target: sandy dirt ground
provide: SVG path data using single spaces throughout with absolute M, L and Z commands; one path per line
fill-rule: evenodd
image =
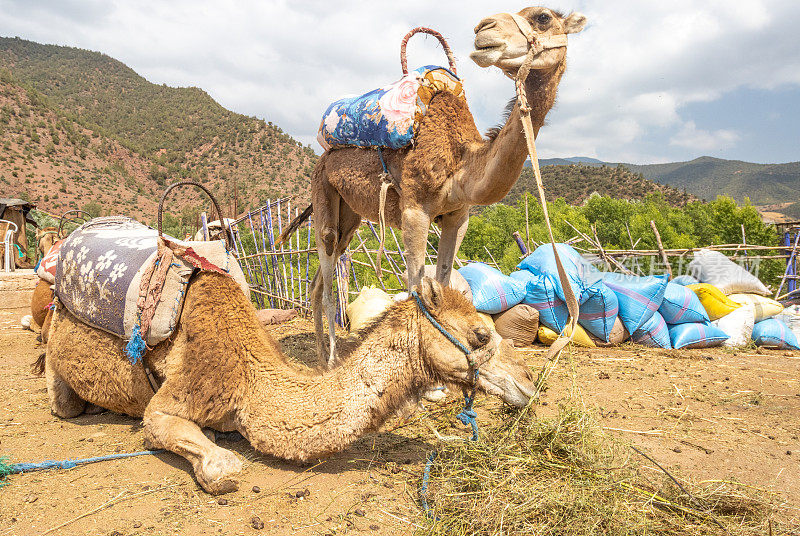
M 247 535 L 409 534 L 425 522 L 416 501 L 426 453 L 436 447 L 430 431 L 420 423 L 400 427 L 393 419 L 381 433 L 367 436 L 343 452 L 317 464 L 303 466 L 260 455 L 245 441 L 219 437 L 217 442 L 247 460 L 239 491 L 218 498 L 206 494 L 195 484 L 188 462 L 170 453 L 92 464 L 76 468 L 11 476 L 0 490 L 0 536 L 13 535 Z M 543 398 L 542 415 L 552 412 L 571 391 L 598 415 L 607 432 L 642 448 L 670 470 L 694 480 L 731 479 L 776 492 L 778 514 L 790 524 L 800 527 L 800 352 L 762 351 L 733 352 L 718 350 L 662 351 L 630 346 L 612 349 L 577 350 L 562 359 Z M 24 309 L 0 311 L 0 453 L 15 462 L 71 459 L 144 449 L 141 421 L 109 412 L 63 420 L 50 415 L 44 379 L 31 374 L 29 366 L 43 350 L 34 333 L 18 327 Z M 300 318 L 270 329 L 289 355 L 303 362 L 312 360 L 313 327 Z M 522 350 L 532 367 L 541 367 L 543 349 Z M 467 435 L 461 424 L 446 432 Z

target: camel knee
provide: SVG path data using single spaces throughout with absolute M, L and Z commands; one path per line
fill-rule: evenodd
M 325 227 L 320 234 L 321 241 L 325 248 L 326 254 L 331 257 L 335 252 L 335 249 L 337 241 L 337 233 L 335 229 L 329 227 Z

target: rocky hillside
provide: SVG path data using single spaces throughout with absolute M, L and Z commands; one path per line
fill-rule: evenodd
M 541 168 L 543 182 L 548 200 L 552 201 L 558 198 L 563 198 L 571 205 L 581 205 L 594 193 L 618 199 L 639 200 L 653 193 L 661 193 L 669 205 L 680 206 L 697 198 L 674 188 L 645 179 L 641 174 L 633 172 L 623 165 L 614 167 L 584 163 L 564 165 L 546 165 Z M 502 202 L 513 205 L 526 190 L 536 195 L 537 188 L 532 168 L 525 166 L 518 181 Z
M 3 134 L 4 148 L 0 162 L 3 196 L 28 197 L 45 210 L 60 212 L 66 207 L 94 202 L 101 204 L 103 212 L 123 212 L 152 222 L 155 204 L 165 185 L 180 179 L 195 179 L 213 190 L 230 212 L 236 199 L 239 213 L 278 195 L 296 195 L 305 201 L 309 176 L 316 158 L 310 147 L 304 147 L 272 123 L 226 110 L 199 88 L 174 88 L 150 83 L 122 63 L 101 53 L 66 47 L 43 45 L 15 38 L 0 38 L 0 68 L 8 112 Z M 172 211 L 197 211 L 201 197 L 187 190 L 170 203 Z M 76 135 L 66 136 L 63 129 L 71 129 Z

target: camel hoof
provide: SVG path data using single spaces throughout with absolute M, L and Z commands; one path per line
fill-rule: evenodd
M 437 403 L 441 402 L 445 400 L 447 396 L 447 391 L 448 391 L 446 387 L 438 387 L 427 391 L 423 394 L 423 398 L 428 401 L 432 403 Z
M 243 464 L 239 458 L 233 453 L 227 450 L 223 450 L 218 454 L 208 457 L 202 465 L 195 469 L 195 474 L 198 481 L 205 491 L 213 495 L 217 495 L 229 493 L 238 490 L 239 482 L 236 477 L 242 470 Z

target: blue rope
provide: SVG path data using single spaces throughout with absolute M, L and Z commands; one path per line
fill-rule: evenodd
M 131 453 L 122 453 L 82 459 L 55 461 L 57 460 L 46 460 L 36 463 L 21 463 L 9 464 L 6 462 L 7 458 L 0 458 L 0 479 L 8 475 L 22 473 L 52 469 L 73 469 L 79 465 L 111 460 L 127 458 L 145 455 L 151 455 L 159 453 L 164 451 L 160 450 L 149 450 Z
M 471 355 L 472 351 L 463 344 L 437 321 L 433 317 L 422 302 L 417 292 L 412 290 L 411 294 L 415 299 L 419 308 L 432 325 L 466 356 L 469 364 L 474 370 L 473 386 L 470 395 L 464 392 L 465 408 L 455 417 L 466 426 L 472 426 L 472 441 L 477 441 L 479 437 L 477 414 L 473 408 L 479 371 Z M 420 490 L 420 502 L 426 515 L 430 518 L 434 517 L 427 500 L 427 490 L 430 478 L 430 471 L 439 451 L 432 451 L 427 460 L 423 475 L 422 484 Z M 381 155 L 382 165 L 383 160 Z
M 433 326 L 437 328 L 446 338 L 468 357 L 471 365 L 475 366 L 470 356 L 472 352 L 434 319 L 422 302 L 417 292 L 411 290 L 411 294 L 415 299 L 420 309 Z
M 125 352 L 131 364 L 136 364 L 143 356 L 146 350 L 146 344 L 140 332 L 140 327 L 138 321 L 133 328 L 130 341 L 128 343 L 125 348 Z
M 378 154 L 383 170 L 384 173 L 389 174 L 389 171 L 386 165 L 383 157 L 382 148 L 379 146 L 377 149 Z

